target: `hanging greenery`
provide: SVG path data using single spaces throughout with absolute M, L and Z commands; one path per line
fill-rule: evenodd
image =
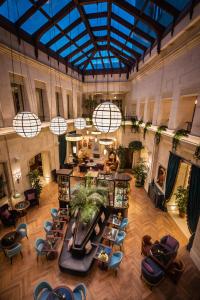
M 195 152 L 193 156 L 196 160 L 200 160 L 200 144 L 196 147 Z
M 166 125 L 163 125 L 159 126 L 155 134 L 155 141 L 156 145 L 159 145 L 161 137 L 162 132 L 165 131 L 166 131 L 167 127 Z
M 184 129 L 179 129 L 181 130 L 177 130 L 174 134 L 172 142 L 172 150 L 175 151 L 176 151 L 177 147 L 179 144 L 182 137 L 187 137 L 188 135 L 188 131 Z
M 131 143 L 130 141 L 128 148 L 134 152 L 139 151 L 144 148 L 141 141 L 132 141 Z
M 132 124 L 132 131 L 135 133 L 139 133 L 139 130 L 140 126 L 143 122 L 143 120 L 138 120 L 137 117 L 133 117 L 131 118 Z
M 151 122 L 146 122 L 143 133 L 143 138 L 145 139 L 148 128 L 150 128 L 152 124 Z

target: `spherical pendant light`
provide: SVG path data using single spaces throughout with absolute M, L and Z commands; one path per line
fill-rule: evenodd
M 60 135 L 64 134 L 67 130 L 67 124 L 65 119 L 59 116 L 54 118 L 53 118 L 50 123 L 50 129 L 53 134 Z
M 39 118 L 33 113 L 29 112 L 21 112 L 17 114 L 13 120 L 13 127 L 16 132 L 16 133 L 22 137 L 27 137 L 29 138 L 37 136 L 41 130 L 41 122 Z
M 80 130 L 85 128 L 86 126 L 86 120 L 83 118 L 76 118 L 74 121 L 74 125 L 76 129 L 80 129 Z
M 107 146 L 105 145 L 109 145 L 113 144 L 114 140 L 113 142 L 113 139 L 107 138 L 102 139 L 104 138 L 100 139 L 99 140 L 99 144 L 103 145 Z
M 114 104 L 110 102 L 106 102 L 99 104 L 96 108 L 93 113 L 93 118 L 92 118 L 94 126 L 96 127 L 96 129 L 102 132 L 106 133 L 115 131 L 120 127 L 122 118 L 121 113 L 118 107 Z

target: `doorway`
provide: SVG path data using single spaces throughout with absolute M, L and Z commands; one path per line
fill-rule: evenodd
M 179 170 L 173 190 L 172 195 L 168 203 L 167 204 L 167 208 L 168 212 L 174 220 L 178 226 L 185 235 L 188 239 L 189 238 L 191 234 L 190 234 L 187 223 L 187 216 L 181 217 L 179 216 L 179 212 L 178 207 L 176 203 L 176 197 L 175 193 L 177 192 L 178 187 L 182 186 L 184 188 L 188 188 L 189 178 L 190 176 L 191 166 L 188 162 L 182 161 L 180 164 Z

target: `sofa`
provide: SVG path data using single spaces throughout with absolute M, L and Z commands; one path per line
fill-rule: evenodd
M 84 225 L 74 218 L 71 218 L 70 222 L 69 222 L 68 226 L 64 240 L 58 263 L 61 271 L 67 272 L 72 274 L 85 275 L 88 273 L 92 265 L 96 251 L 96 248 L 102 237 L 103 231 L 107 222 L 108 214 L 104 208 L 102 208 L 99 213 L 96 214 L 92 222 L 88 225 Z M 87 254 L 86 247 L 89 240 L 91 243 L 91 250 Z M 101 231 L 96 235 L 95 230 L 95 226 L 98 224 Z M 69 243 L 73 235 L 73 243 L 70 249 L 69 247 Z M 76 227 L 75 232 L 71 232 L 73 227 L 76 221 Z M 105 214 L 105 218 L 102 223 L 101 214 L 103 213 Z
M 154 262 L 151 258 L 147 257 L 148 258 L 144 258 L 141 263 L 141 277 L 145 283 L 147 283 L 151 288 L 151 290 L 153 286 L 157 286 L 164 278 L 165 277 L 165 273 L 159 265 Z

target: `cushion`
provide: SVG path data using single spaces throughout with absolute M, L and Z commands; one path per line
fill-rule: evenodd
M 177 246 L 177 242 L 174 238 L 169 235 L 166 240 L 166 245 L 169 247 L 173 249 Z
M 67 248 L 69 252 L 71 248 L 72 248 L 73 242 L 73 235 L 68 241 L 68 245 Z
M 101 219 L 102 223 L 105 221 L 105 216 L 104 211 L 101 215 Z
M 76 222 L 74 222 L 71 228 L 72 233 L 73 235 L 76 227 Z
M 85 247 L 86 253 L 87 254 L 89 254 L 92 249 L 91 241 L 89 240 Z
M 31 193 L 27 195 L 27 197 L 28 201 L 35 200 L 36 196 L 35 198 L 35 193 Z
M 100 228 L 98 223 L 95 227 L 95 233 L 97 236 L 100 232 Z
M 146 262 L 143 262 L 143 265 L 148 272 L 153 274 L 154 272 L 153 268 Z
M 1 214 L 5 219 L 9 219 L 9 218 L 11 215 L 9 211 L 8 210 L 7 208 L 6 210 L 4 210 Z

